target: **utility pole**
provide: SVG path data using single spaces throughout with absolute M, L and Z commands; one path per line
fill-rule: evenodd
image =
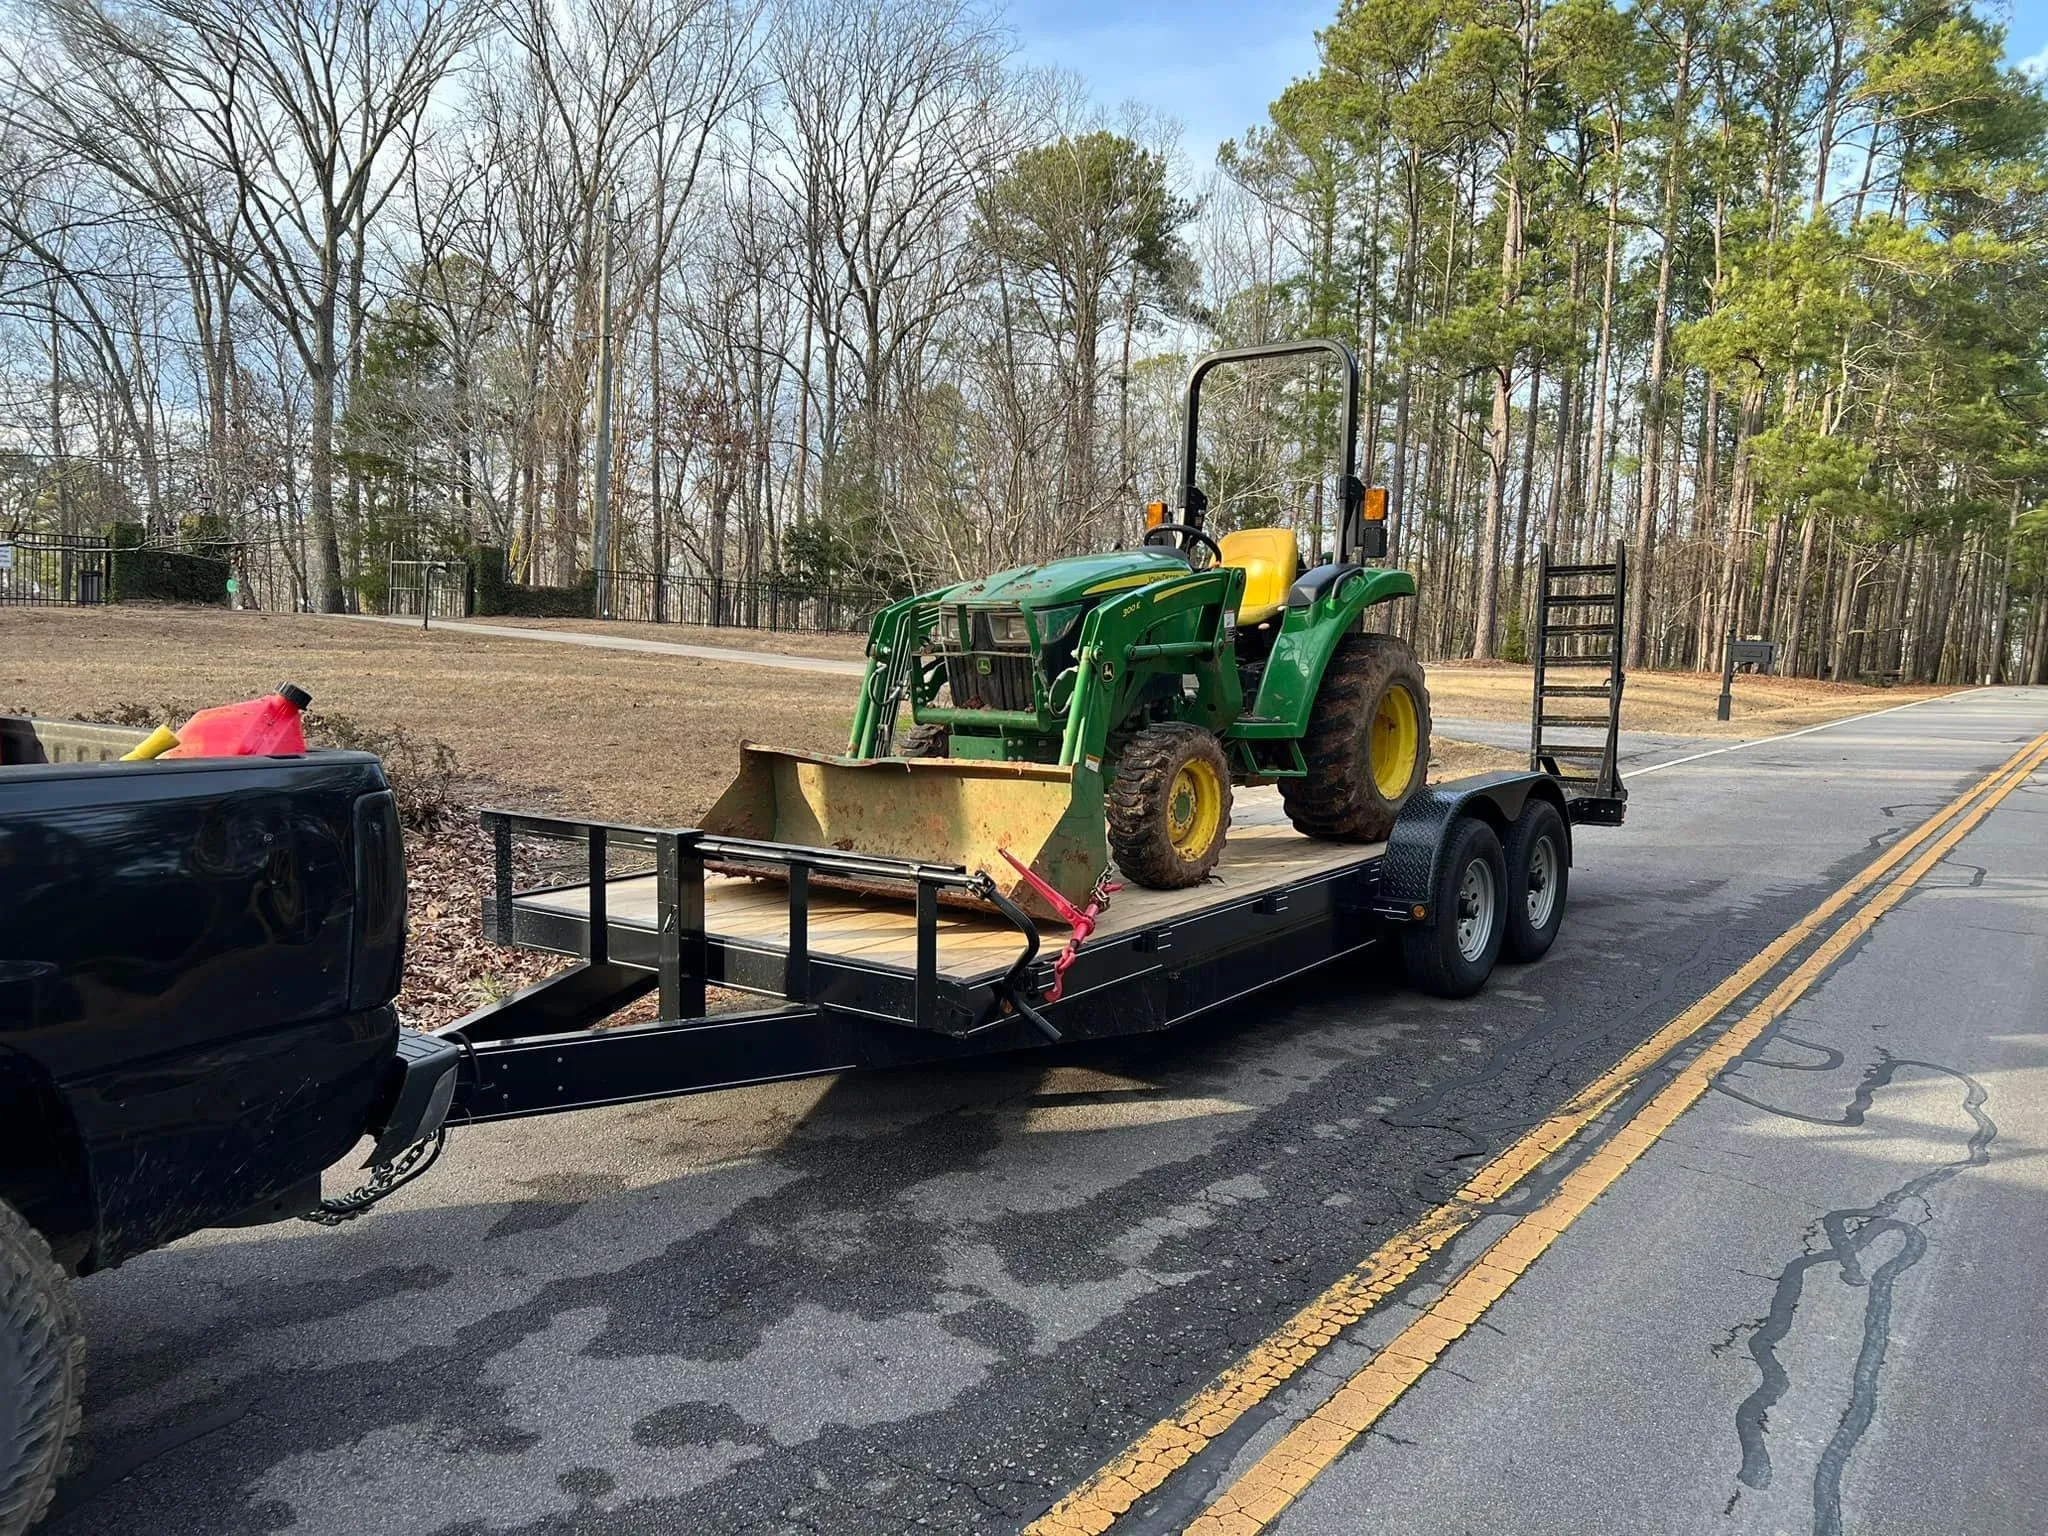
M 609 195 L 605 211 L 599 299 L 599 379 L 595 452 L 593 550 L 595 573 L 595 616 L 600 619 L 612 618 L 610 495 L 611 486 L 613 365 L 611 292 L 613 257 L 614 208 Z

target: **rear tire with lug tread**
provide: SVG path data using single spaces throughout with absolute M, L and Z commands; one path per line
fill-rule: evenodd
M 1466 998 L 1481 990 L 1499 957 L 1505 929 L 1506 866 L 1501 842 L 1489 824 L 1470 816 L 1460 818 L 1447 834 L 1426 919 L 1401 925 L 1401 941 L 1410 984 L 1424 993 L 1445 998 Z
M 15 1536 L 29 1527 L 48 1505 L 80 1420 L 85 1361 L 83 1328 L 69 1279 L 39 1232 L 9 1205 L 0 1202 L 0 1536 Z
M 1360 633 L 1342 635 L 1325 669 L 1301 745 L 1308 776 L 1278 780 L 1283 803 L 1292 825 L 1305 835 L 1326 840 L 1370 842 L 1386 839 L 1401 807 L 1426 781 L 1431 729 L 1429 698 L 1422 668 L 1407 644 L 1391 634 Z
M 894 744 L 894 755 L 901 758 L 943 758 L 949 754 L 949 728 L 942 724 L 917 724 L 902 732 Z
M 1106 835 L 1118 868 L 1133 882 L 1154 889 L 1181 889 L 1205 881 L 1222 853 L 1231 815 L 1231 784 L 1227 757 L 1215 734 L 1187 722 L 1163 722 L 1135 731 L 1123 746 L 1105 800 Z
M 1504 847 L 1508 881 L 1502 959 L 1516 963 L 1533 962 L 1548 951 L 1561 927 L 1569 886 L 1568 839 L 1563 817 L 1548 800 L 1532 797 L 1510 831 Z

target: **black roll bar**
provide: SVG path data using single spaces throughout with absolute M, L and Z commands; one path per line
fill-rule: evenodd
M 1383 554 L 1385 549 L 1370 549 L 1362 516 L 1365 488 L 1357 472 L 1357 441 L 1359 366 L 1350 347 L 1332 338 L 1270 343 L 1218 351 L 1198 359 L 1186 383 L 1181 467 L 1181 521 L 1199 531 L 1203 526 L 1208 503 L 1197 482 L 1200 387 L 1207 374 L 1220 365 L 1264 359 L 1323 354 L 1336 360 L 1344 371 L 1345 385 L 1340 404 L 1340 512 L 1337 561 L 1351 564 Z

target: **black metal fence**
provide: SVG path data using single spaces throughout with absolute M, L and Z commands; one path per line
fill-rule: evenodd
M 774 582 L 715 581 L 704 577 L 661 577 L 639 573 L 623 573 L 610 578 L 608 616 L 619 620 L 796 632 L 865 633 L 874 612 L 894 599 L 884 591 L 855 588 L 822 588 Z
M 102 604 L 110 598 L 112 550 L 100 539 L 71 535 L 32 534 L 0 534 L 0 605 L 70 606 Z
M 715 581 L 706 577 L 660 577 L 644 572 L 621 572 L 605 582 L 604 617 L 617 621 L 818 633 L 865 633 L 875 612 L 895 598 L 880 589 L 818 587 L 774 581 L 753 582 Z M 488 604 L 477 607 L 476 584 L 468 563 L 458 559 L 427 559 L 390 557 L 382 613 L 420 617 L 422 601 L 428 602 L 430 619 L 457 619 L 500 610 Z M 597 602 L 592 599 L 589 616 L 596 617 Z M 524 589 L 507 585 L 507 594 Z

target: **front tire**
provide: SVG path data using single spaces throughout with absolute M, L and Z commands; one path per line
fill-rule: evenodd
M 1429 698 L 1422 667 L 1407 644 L 1392 635 L 1349 634 L 1342 636 L 1325 669 L 1302 744 L 1307 776 L 1279 780 L 1282 801 L 1291 822 L 1302 834 L 1321 839 L 1357 842 L 1383 841 L 1390 834 L 1400 808 L 1426 780 L 1431 728 Z
M 0 1536 L 18 1536 L 47 1508 L 80 1421 L 85 1359 L 82 1325 L 69 1280 L 41 1235 L 12 1207 L 0 1202 Z
M 1137 731 L 1123 747 L 1105 802 L 1108 843 L 1119 868 L 1132 882 L 1155 889 L 1181 889 L 1206 880 L 1223 852 L 1232 806 L 1230 771 L 1221 743 L 1212 732 L 1185 722 L 1162 722 Z
M 1499 957 L 1504 937 L 1507 874 L 1502 845 L 1491 827 L 1476 818 L 1463 817 L 1454 825 L 1441 855 L 1428 915 L 1422 920 L 1401 925 L 1401 940 L 1410 983 L 1423 993 L 1446 998 L 1466 998 L 1481 990 Z

